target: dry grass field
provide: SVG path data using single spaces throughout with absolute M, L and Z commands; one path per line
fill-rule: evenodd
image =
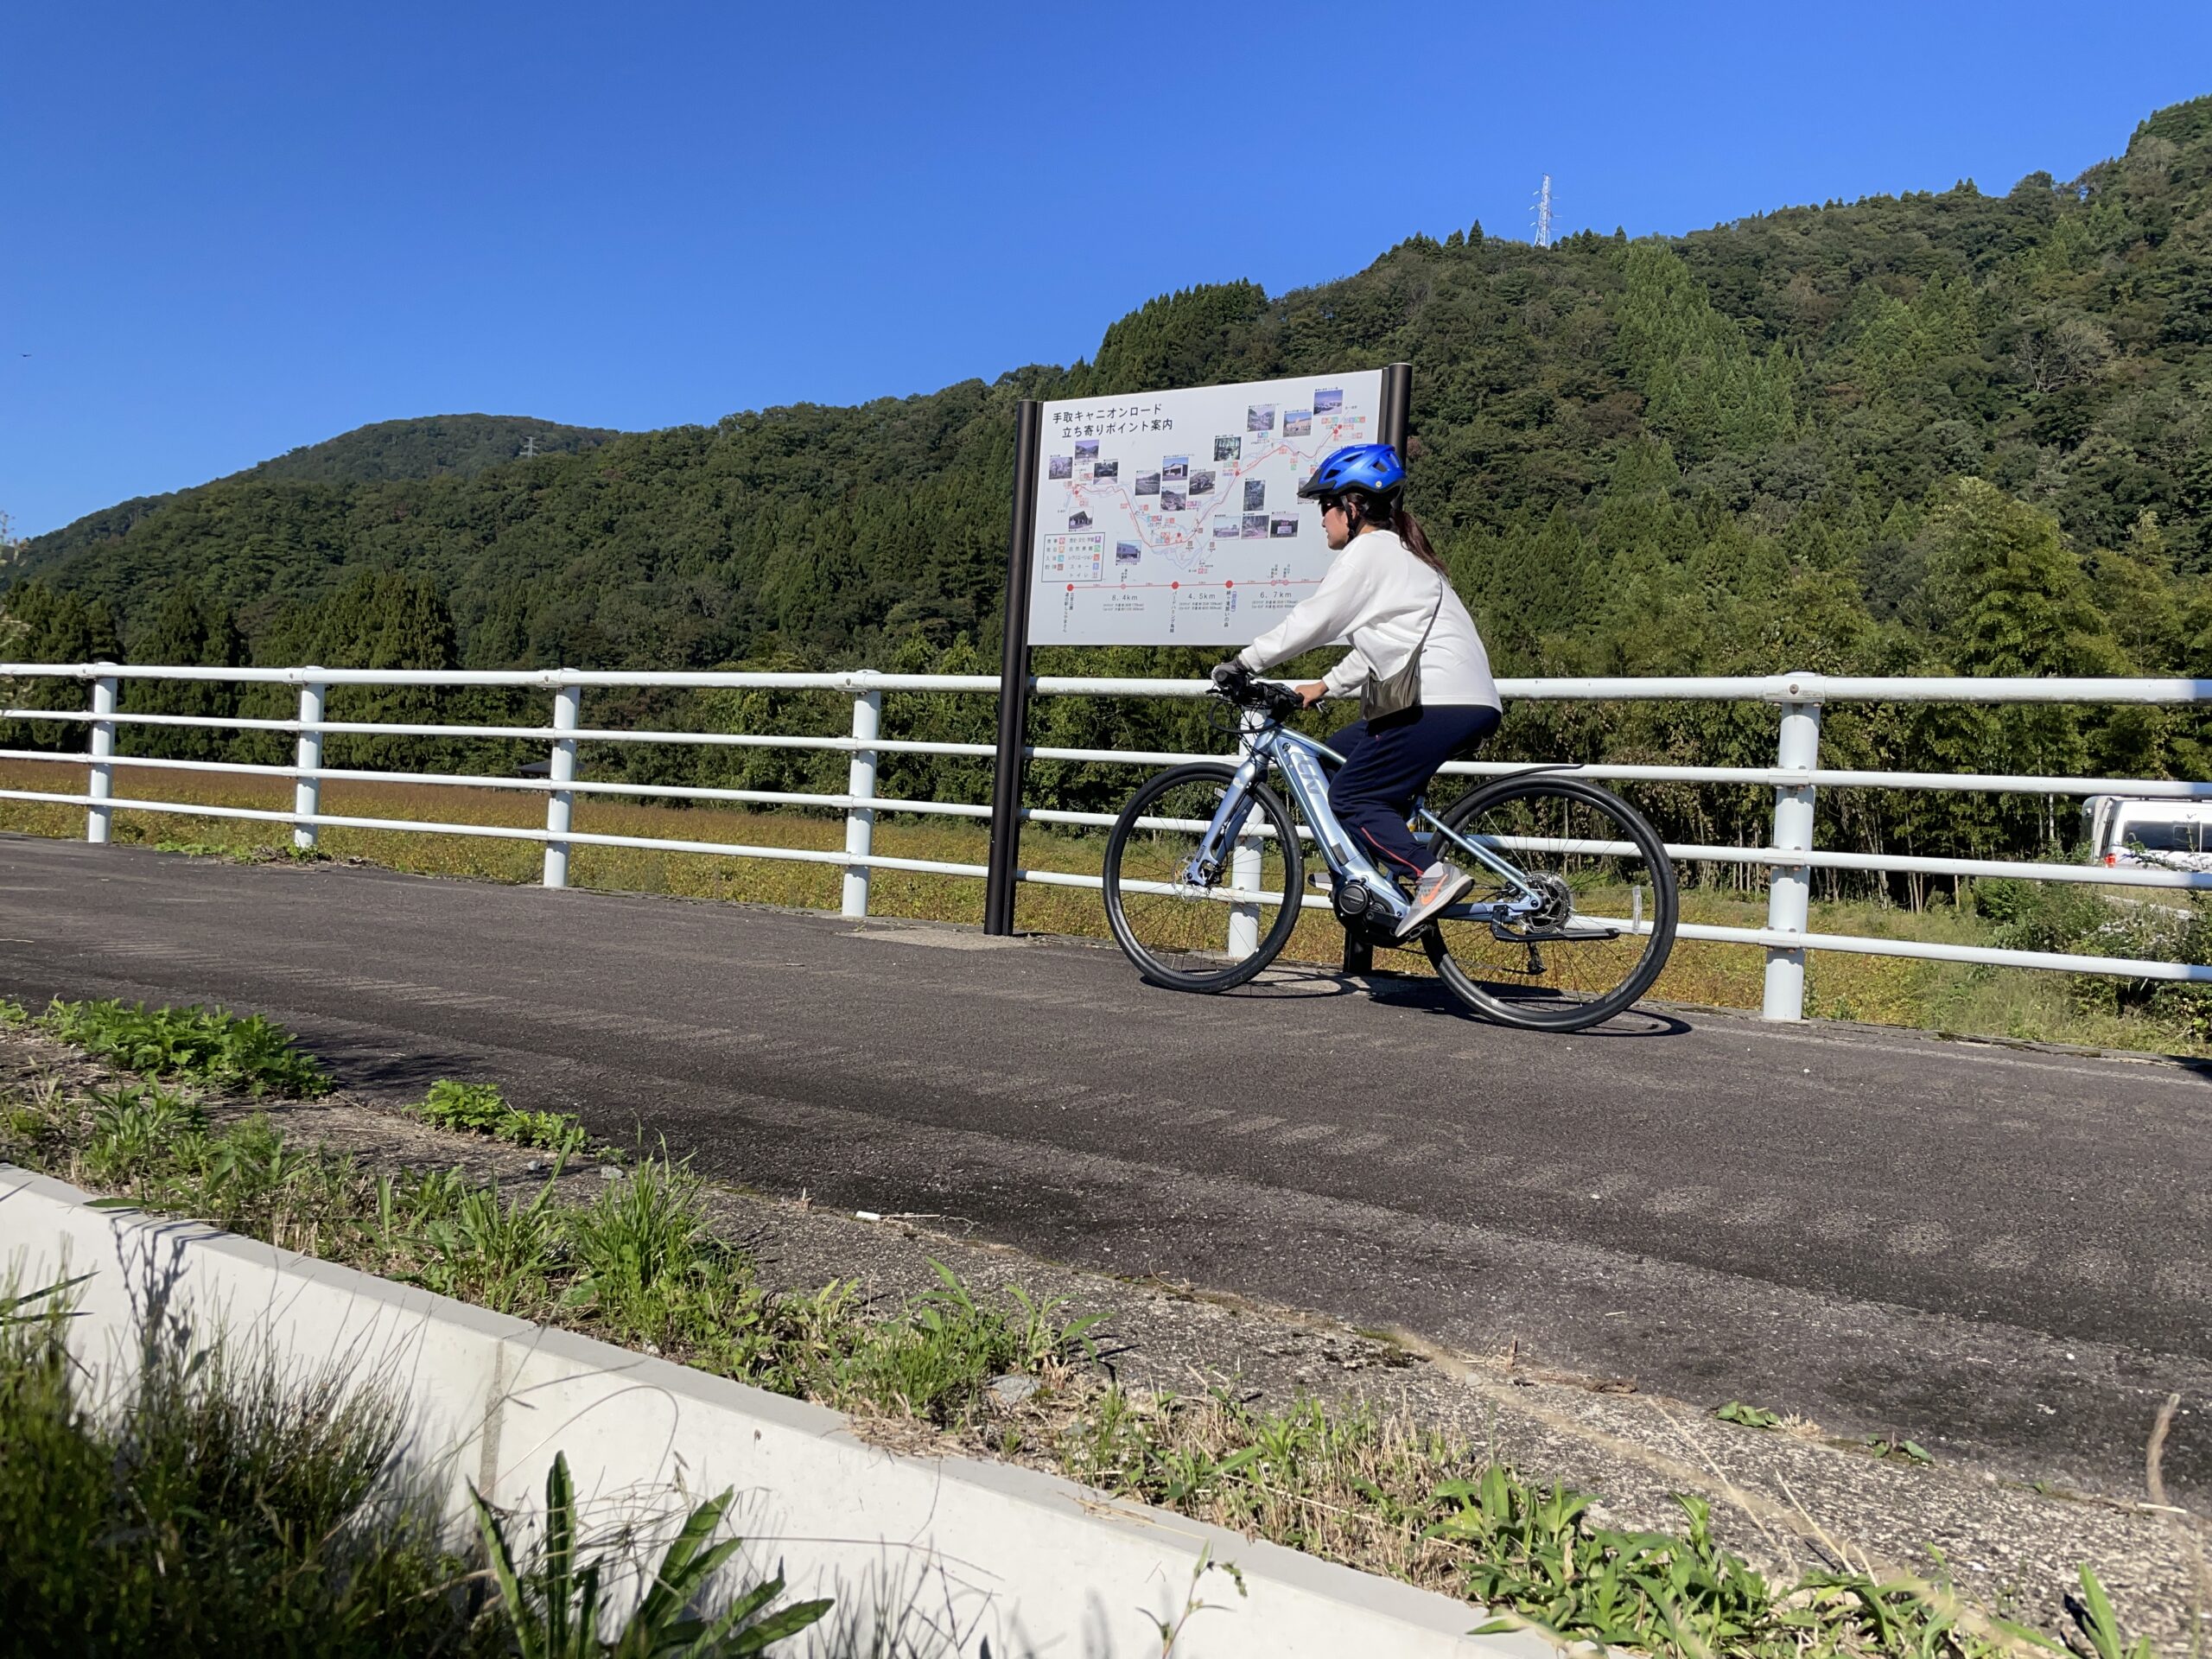
M 2079 1007 L 2063 976 L 1818 952 L 1809 959 L 1808 1010 L 1813 1015 L 1955 1033 L 2196 1054 L 2212 1051 L 2172 1024 Z M 603 889 L 832 910 L 840 903 L 840 867 L 731 855 L 580 845 L 571 852 L 571 883 Z M 798 810 L 652 804 L 578 796 L 574 831 L 841 851 L 842 816 Z M 519 883 L 541 880 L 543 846 L 536 842 L 402 830 L 326 827 L 321 850 L 412 873 Z M 543 829 L 546 805 L 542 791 L 326 780 L 322 810 L 340 816 Z M 1759 1005 L 1764 958 L 1757 947 L 1680 940 L 1654 995 L 1675 1003 L 1744 1008 Z M 195 814 L 118 810 L 116 840 L 233 855 L 289 846 L 286 825 Z M 289 810 L 287 780 L 173 771 L 117 765 L 116 796 L 193 805 Z M 1980 919 L 1946 906 L 1918 912 L 1861 902 L 1813 906 L 1813 931 L 1971 944 L 1989 942 Z M 984 896 L 979 878 L 877 869 L 871 880 L 871 915 L 981 923 Z M 988 836 L 980 820 L 886 815 L 875 825 L 874 850 L 886 856 L 982 864 Z M 1017 925 L 1025 931 L 1104 938 L 1108 929 L 1096 891 L 1024 884 L 1017 898 Z M 1105 832 L 1030 825 L 1023 832 L 1027 868 L 1093 874 L 1101 868 Z M 0 830 L 70 839 L 84 835 L 82 807 L 0 799 Z M 1691 889 L 1682 894 L 1682 920 L 1753 927 L 1764 921 L 1764 895 Z M 74 793 L 85 788 L 81 763 L 0 762 L 0 788 Z M 1326 916 L 1313 912 L 1298 926 L 1287 954 L 1295 959 L 1332 963 L 1340 952 L 1341 933 Z M 1414 974 L 1431 971 L 1420 952 L 1391 952 L 1377 963 Z

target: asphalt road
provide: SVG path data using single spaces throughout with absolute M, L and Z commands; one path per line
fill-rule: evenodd
M 601 1135 L 660 1136 L 712 1173 L 855 1209 L 935 1214 L 1055 1260 L 1243 1293 L 1492 1353 L 1515 1339 L 1524 1363 L 1618 1377 L 1709 1406 L 1732 1398 L 1807 1414 L 1841 1432 L 1902 1432 L 1948 1459 L 2135 1496 L 2152 1415 L 2171 1389 L 2185 1397 L 2165 1473 L 2176 1494 L 2211 1492 L 2212 1077 L 2186 1067 L 1664 1009 L 1567 1038 L 1493 1028 L 1418 980 L 1360 985 L 1301 971 L 1217 999 L 1148 988 L 1111 948 L 637 896 L 499 887 L 328 867 L 256 867 L 0 836 L 0 995 L 223 1001 L 292 1025 L 351 1086 L 411 1096 L 440 1075 L 497 1078 L 521 1105 L 575 1110 Z

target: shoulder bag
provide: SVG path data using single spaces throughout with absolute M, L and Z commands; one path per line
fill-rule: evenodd
M 1421 702 L 1420 663 L 1426 643 L 1440 613 L 1446 580 L 1440 573 L 1437 601 L 1415 649 L 1403 668 L 1385 678 L 1371 671 L 1361 695 L 1361 713 L 1363 720 L 1370 722 L 1419 709 Z

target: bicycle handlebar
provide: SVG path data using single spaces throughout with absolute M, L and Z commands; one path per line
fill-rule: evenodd
M 1249 678 L 1236 686 L 1215 686 L 1211 693 L 1238 708 L 1264 711 L 1270 718 L 1280 721 L 1304 708 L 1304 697 L 1294 688 L 1280 683 Z

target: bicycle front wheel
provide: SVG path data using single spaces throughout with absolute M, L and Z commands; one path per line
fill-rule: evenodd
M 1109 926 L 1122 950 L 1148 979 L 1173 988 L 1211 994 L 1241 985 L 1262 972 L 1286 944 L 1298 918 L 1305 874 L 1294 826 L 1285 804 L 1263 782 L 1252 785 L 1241 824 L 1232 826 L 1231 851 L 1218 870 L 1193 871 L 1192 863 L 1236 773 L 1227 764 L 1199 763 L 1176 768 L 1149 779 L 1127 804 L 1109 836 L 1103 869 L 1103 893 Z
M 1424 933 L 1424 944 L 1441 977 L 1464 1001 L 1501 1023 L 1539 1030 L 1573 1031 L 1599 1024 L 1630 1007 L 1656 980 L 1671 950 L 1677 916 L 1677 889 L 1673 865 L 1656 831 L 1625 801 L 1586 781 L 1553 773 L 1499 779 L 1469 793 L 1445 814 L 1442 821 L 1463 839 L 1485 845 L 1516 868 L 1544 898 L 1538 913 L 1509 924 L 1445 918 Z M 1510 883 L 1437 837 L 1439 853 L 1474 870 L 1477 883 L 1464 903 L 1496 905 L 1515 896 Z

